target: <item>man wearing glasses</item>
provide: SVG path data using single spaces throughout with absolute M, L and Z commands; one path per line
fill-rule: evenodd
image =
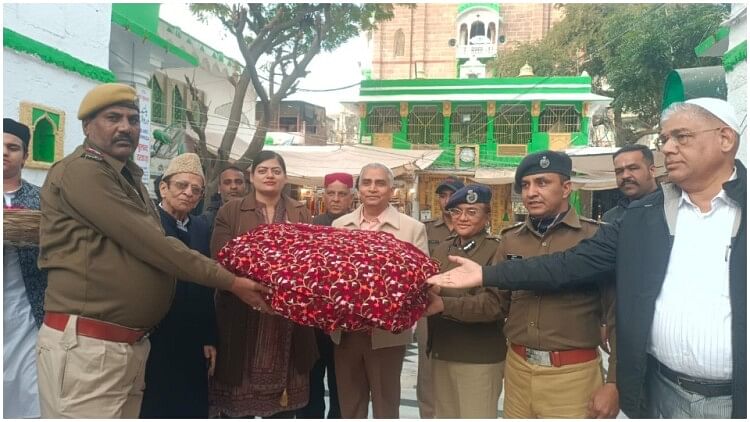
M 607 314 L 605 306 L 612 306 L 614 295 L 604 276 L 574 290 L 566 291 L 540 291 L 516 290 L 512 292 L 510 309 L 504 329 L 510 347 L 507 353 L 505 372 L 506 392 L 503 411 L 506 418 L 614 418 L 619 411 L 617 390 L 615 384 L 615 351 L 610 354 L 607 382 L 603 383 L 602 363 L 598 347 L 601 340 L 599 326 Z M 552 151 L 543 151 L 527 155 L 520 163 L 515 176 L 515 192 L 520 193 L 528 215 L 524 222 L 505 229 L 495 255 L 495 262 L 520 259 L 565 250 L 594 235 L 599 226 L 595 221 L 579 216 L 569 203 L 572 186 L 571 177 L 572 161 L 566 154 Z M 615 321 L 609 320 L 606 324 L 613 330 Z
M 745 418 L 747 411 L 747 322 L 746 167 L 735 158 L 740 145 L 741 126 L 733 108 L 726 101 L 713 98 L 699 98 L 672 105 L 662 113 L 659 147 L 664 155 L 669 181 L 658 190 L 631 204 L 621 219 L 610 225 L 603 225 L 594 237 L 563 253 L 485 268 L 458 258 L 459 268 L 429 279 L 432 284 L 455 287 L 483 285 L 511 289 L 569 289 L 615 270 L 617 283 L 617 331 L 618 367 L 617 381 L 622 410 L 631 418 Z

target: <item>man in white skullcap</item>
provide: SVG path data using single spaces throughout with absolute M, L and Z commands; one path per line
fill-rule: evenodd
M 747 411 L 747 320 L 746 167 L 735 157 L 739 148 L 740 125 L 733 109 L 726 101 L 712 98 L 699 98 L 673 104 L 663 112 L 658 147 L 663 154 L 669 180 L 662 188 L 631 203 L 620 220 L 602 226 L 595 236 L 566 251 L 525 260 L 511 260 L 498 265 L 482 267 L 462 258 L 451 258 L 459 267 L 431 278 L 427 282 L 439 286 L 463 288 L 481 285 L 513 290 L 545 290 L 568 289 L 614 271 L 617 282 L 617 381 L 621 408 L 630 418 L 745 418 Z

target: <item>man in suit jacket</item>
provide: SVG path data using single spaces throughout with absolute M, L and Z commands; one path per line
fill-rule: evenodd
M 368 404 L 372 396 L 373 418 L 399 419 L 400 391 L 400 377 L 407 344 L 412 343 L 412 333 L 409 329 L 397 335 L 380 329 L 352 332 L 335 331 L 331 336 L 336 345 L 334 352 L 341 416 L 347 419 L 366 419 L 368 415 Z M 394 192 L 394 177 L 390 168 L 378 163 L 364 165 L 360 173 L 357 186 L 362 205 L 352 212 L 335 220 L 332 227 L 390 232 L 398 239 L 411 243 L 428 255 L 428 244 L 425 226 L 420 222 L 398 211 L 388 203 Z

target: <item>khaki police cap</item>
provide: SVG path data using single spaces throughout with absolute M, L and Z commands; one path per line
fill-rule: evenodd
M 109 106 L 116 105 L 132 108 L 138 111 L 138 98 L 135 89 L 128 85 L 120 83 L 106 83 L 97 86 L 88 92 L 81 102 L 77 115 L 78 119 L 83 120 L 93 115 L 97 112 Z

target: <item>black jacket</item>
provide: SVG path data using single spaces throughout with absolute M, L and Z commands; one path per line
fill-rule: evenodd
M 647 346 L 654 315 L 655 304 L 664 280 L 674 238 L 673 231 L 680 191 L 675 185 L 667 184 L 660 189 L 631 204 L 621 219 L 612 224 L 604 224 L 595 236 L 564 252 L 517 261 L 509 261 L 500 265 L 483 268 L 484 285 L 514 290 L 528 290 L 559 289 L 593 281 L 614 270 L 617 282 L 617 347 L 618 353 L 617 382 L 622 410 L 631 418 L 643 418 L 647 407 L 645 390 L 647 363 Z M 736 160 L 737 178 L 722 185 L 729 197 L 741 205 L 741 218 L 732 238 L 732 251 L 730 261 L 730 301 L 732 309 L 733 399 L 732 418 L 745 418 L 747 405 L 747 360 L 746 218 L 746 168 Z

